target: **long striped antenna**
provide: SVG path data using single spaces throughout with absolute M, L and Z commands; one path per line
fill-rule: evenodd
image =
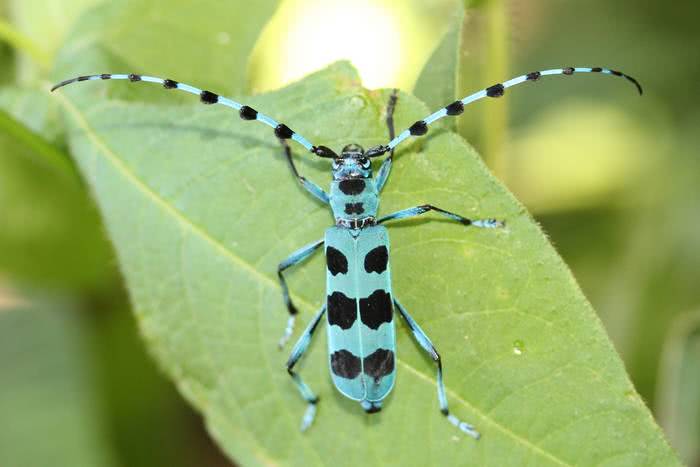
M 320 157 L 333 158 L 338 157 L 332 150 L 324 146 L 314 146 L 305 138 L 288 127 L 285 123 L 280 123 L 248 106 L 206 90 L 202 90 L 193 86 L 169 79 L 133 74 L 101 74 L 97 75 L 80 76 L 63 81 L 50 88 L 52 92 L 59 88 L 75 82 L 97 80 L 127 80 L 131 82 L 145 82 L 161 84 L 166 89 L 176 89 L 200 96 L 201 103 L 208 104 L 220 104 L 237 110 L 242 120 L 257 120 L 273 128 L 276 137 L 282 139 L 292 139 L 314 154 Z
M 465 106 L 486 97 L 497 98 L 503 96 L 507 88 L 529 81 L 538 81 L 542 76 L 555 75 L 572 75 L 576 73 L 601 73 L 625 78 L 635 85 L 640 95 L 643 93 L 642 88 L 636 79 L 619 71 L 598 67 L 569 67 L 531 72 L 481 90 L 446 106 L 421 120 L 419 120 L 395 137 L 387 144 L 371 148 L 365 153 L 366 157 L 376 157 L 392 150 L 403 141 L 412 136 L 422 136 L 428 132 L 428 126 L 434 122 L 446 116 L 456 116 L 462 114 Z

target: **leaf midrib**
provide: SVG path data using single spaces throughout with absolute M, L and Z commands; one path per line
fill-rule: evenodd
M 204 228 L 196 224 L 153 190 L 132 171 L 106 144 L 88 123 L 85 117 L 78 108 L 63 95 L 59 95 L 60 102 L 74 118 L 79 127 L 84 130 L 88 137 L 118 171 L 149 199 L 169 213 L 180 223 L 188 227 L 227 258 L 269 287 L 277 288 L 278 284 L 274 279 L 257 271 L 251 264 L 242 259 L 216 239 L 208 234 Z M 504 426 L 490 416 L 465 400 L 446 385 L 446 389 L 451 398 L 489 424 L 517 442 L 539 455 L 561 466 L 574 466 Z M 398 363 L 417 377 L 436 386 L 436 380 L 420 371 L 401 359 L 397 358 Z M 293 293 L 296 302 L 301 304 L 308 309 L 314 308 L 311 304 Z

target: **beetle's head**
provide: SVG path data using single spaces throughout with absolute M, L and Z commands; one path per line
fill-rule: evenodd
M 370 160 L 365 155 L 364 149 L 359 144 L 348 144 L 342 149 L 341 153 L 338 157 L 334 158 L 332 167 L 334 179 L 365 178 L 371 178 L 372 174 Z

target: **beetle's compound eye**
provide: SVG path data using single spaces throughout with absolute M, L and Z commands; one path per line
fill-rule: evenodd
M 363 158 L 358 159 L 359 164 L 360 164 L 363 169 L 369 169 L 371 164 L 369 159 L 363 157 Z

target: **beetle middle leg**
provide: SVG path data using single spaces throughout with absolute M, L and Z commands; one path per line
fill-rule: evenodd
M 434 211 L 446 217 L 451 220 L 458 222 L 464 225 L 485 228 L 494 228 L 503 227 L 506 223 L 493 219 L 470 219 L 457 214 L 429 204 L 425 204 L 401 210 L 382 217 L 377 220 L 377 225 L 391 220 L 405 219 L 417 216 L 426 213 L 430 211 Z
M 301 262 L 315 252 L 318 248 L 324 244 L 324 240 L 320 239 L 305 246 L 294 252 L 279 264 L 277 273 L 282 290 L 284 300 L 290 316 L 284 333 L 278 344 L 281 349 L 291 336 L 293 332 L 296 316 L 298 312 L 291 299 L 289 292 L 288 286 L 284 277 L 283 272 L 288 268 Z

